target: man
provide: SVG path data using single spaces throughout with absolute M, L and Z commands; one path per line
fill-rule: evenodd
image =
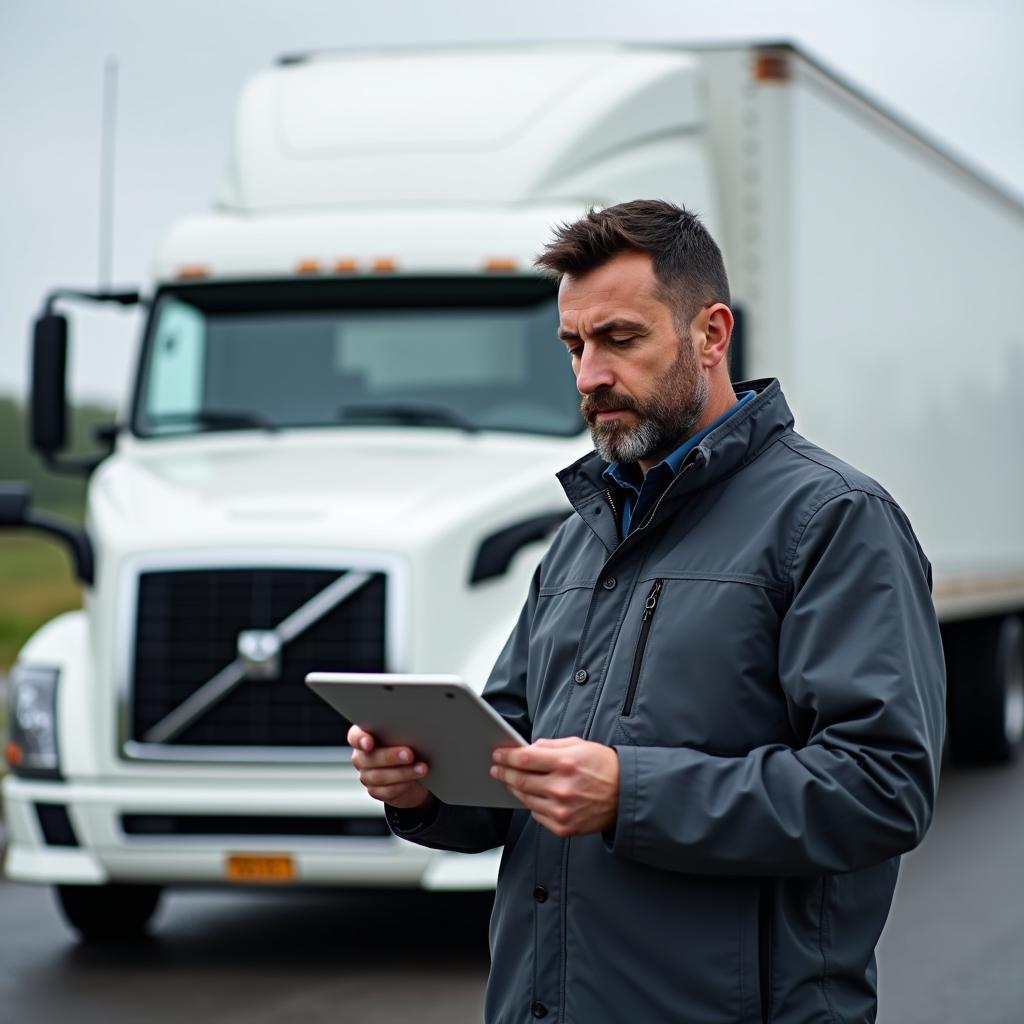
M 486 1020 L 500 1024 L 544 1018 L 577 1024 L 608 1022 L 859 1022 L 875 1020 L 875 947 L 889 909 L 901 854 L 920 842 L 932 814 L 943 733 L 944 663 L 930 592 L 930 568 L 902 511 L 880 485 L 798 435 L 777 380 L 730 384 L 726 359 L 733 323 L 721 252 L 695 216 L 665 202 L 635 201 L 592 213 L 560 229 L 537 263 L 559 277 L 560 327 L 597 450 L 558 475 L 577 513 L 563 525 L 536 573 L 523 612 L 484 689 L 486 699 L 533 744 L 495 752 L 493 772 L 525 805 L 520 812 L 440 804 L 421 784 L 430 769 L 407 748 L 376 748 L 371 735 L 352 727 L 353 761 L 398 835 L 423 845 L 472 852 L 505 845 L 491 926 L 492 967 L 486 999 Z

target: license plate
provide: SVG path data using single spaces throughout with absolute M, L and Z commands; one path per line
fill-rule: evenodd
M 296 873 L 294 859 L 290 855 L 228 855 L 226 862 L 226 873 L 228 880 L 241 883 L 282 883 L 294 880 Z

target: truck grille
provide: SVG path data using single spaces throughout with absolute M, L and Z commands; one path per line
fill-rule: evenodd
M 175 711 L 239 658 L 238 639 L 242 630 L 273 630 L 345 575 L 347 570 L 272 568 L 174 570 L 144 572 L 139 576 L 130 709 L 130 740 L 149 744 Z M 303 684 L 306 672 L 319 671 L 386 671 L 385 622 L 386 578 L 379 573 L 367 573 L 365 582 L 281 645 L 278 668 L 270 679 L 246 673 L 215 700 L 200 700 L 201 711 L 159 741 L 161 746 L 252 747 L 336 747 L 344 743 L 348 724 Z

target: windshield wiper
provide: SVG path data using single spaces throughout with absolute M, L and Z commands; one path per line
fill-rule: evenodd
M 272 431 L 280 429 L 278 424 L 257 413 L 241 411 L 203 409 L 191 412 L 155 414 L 147 417 L 148 422 L 153 425 L 193 424 L 214 429 L 257 429 Z
M 411 403 L 350 403 L 341 406 L 335 411 L 338 421 L 357 423 L 385 421 L 403 425 L 447 426 L 469 433 L 480 432 L 480 426 L 469 418 L 444 406 L 426 405 Z

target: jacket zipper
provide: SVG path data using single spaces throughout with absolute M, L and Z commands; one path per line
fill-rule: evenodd
M 689 453 L 675 478 L 673 479 L 659 497 L 646 519 L 636 529 L 645 529 L 654 519 L 663 501 L 676 482 L 680 478 L 698 461 L 703 461 L 705 457 L 702 449 L 698 447 Z
M 617 533 L 620 529 L 619 513 L 613 495 L 611 488 L 606 488 L 604 493 L 607 502 L 611 510 Z
M 705 459 L 703 451 L 697 447 L 688 456 L 676 477 L 661 494 L 645 520 L 636 527 L 637 531 L 645 529 L 652 522 L 665 498 L 675 485 L 677 480 L 687 472 L 696 461 Z M 604 497 L 611 510 L 618 535 L 622 527 L 619 510 L 614 499 L 612 488 L 605 488 Z M 620 537 L 618 546 L 621 547 L 627 538 Z
M 646 599 L 640 633 L 633 661 L 625 700 L 622 711 L 624 717 L 631 714 L 643 659 L 653 617 L 663 585 L 663 580 L 657 579 L 654 583 Z
M 759 889 L 758 914 L 758 948 L 759 992 L 762 1024 L 769 1024 L 771 1016 L 771 999 L 772 943 L 774 886 L 770 880 L 762 880 Z

